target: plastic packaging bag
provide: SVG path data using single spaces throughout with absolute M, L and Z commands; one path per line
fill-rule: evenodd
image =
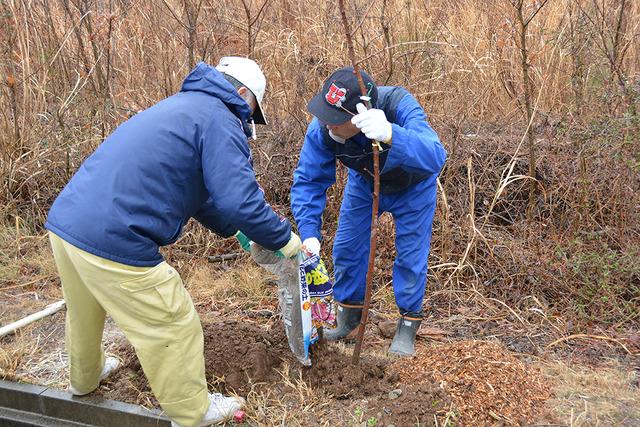
M 251 248 L 252 256 L 257 263 L 277 277 L 279 307 L 282 314 L 285 330 L 290 348 L 298 360 L 305 366 L 311 366 L 309 347 L 319 339 L 319 328 L 335 328 L 336 318 L 335 306 L 333 302 L 333 283 L 330 279 L 324 263 L 318 255 L 307 258 L 300 252 L 295 260 L 278 257 L 275 253 L 252 243 Z
M 277 276 L 279 308 L 282 314 L 289 346 L 296 357 L 304 366 L 311 366 L 311 360 L 309 356 L 309 348 L 311 344 L 312 321 L 311 316 L 311 306 L 308 288 L 304 271 L 302 267 L 303 255 L 299 254 L 297 259 L 280 258 L 275 253 L 255 244 L 251 244 L 251 252 L 254 260 L 265 269 Z
M 336 318 L 335 305 L 333 301 L 333 283 L 330 278 L 325 265 L 318 255 L 314 255 L 302 261 L 301 267 L 304 271 L 305 275 L 305 281 L 309 291 L 312 319 L 311 344 L 315 343 L 319 338 L 319 331 L 321 328 L 328 329 L 335 328 L 336 324 Z

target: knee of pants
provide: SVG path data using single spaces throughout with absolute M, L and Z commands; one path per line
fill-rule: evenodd
M 335 277 L 334 290 L 334 294 L 337 300 L 341 302 L 346 302 L 355 303 L 363 301 L 365 292 L 366 282 L 366 276 L 368 267 L 367 262 L 367 257 L 357 260 L 350 258 L 346 253 L 336 256 L 334 252 L 334 273 Z

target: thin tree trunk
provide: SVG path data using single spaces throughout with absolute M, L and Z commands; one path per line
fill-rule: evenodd
M 530 79 L 527 44 L 527 37 L 529 20 L 525 20 L 523 14 L 524 4 L 524 0 L 519 0 L 516 6 L 518 21 L 520 25 L 520 43 L 521 63 L 523 74 L 524 99 L 526 112 L 527 126 L 527 133 L 529 152 L 529 176 L 531 177 L 529 189 L 529 194 L 527 216 L 531 220 L 533 216 L 533 212 L 535 205 L 537 189 L 536 172 L 536 158 L 535 135 L 532 120 L 533 114 L 533 110 L 531 102 L 531 96 L 532 84 Z
M 364 337 L 365 328 L 367 323 L 371 297 L 371 293 L 374 270 L 376 248 L 377 236 L 377 220 L 379 205 L 379 146 L 377 142 L 372 140 L 374 176 L 372 212 L 370 244 L 370 250 L 366 280 L 365 299 L 360 323 L 357 335 L 356 344 L 352 359 L 352 364 L 358 364 Z M 356 75 L 362 96 L 368 96 L 355 55 L 351 33 L 345 11 L 344 0 L 338 0 L 341 15 L 344 28 L 349 55 L 351 61 Z M 367 100 L 365 104 L 368 109 L 372 107 Z

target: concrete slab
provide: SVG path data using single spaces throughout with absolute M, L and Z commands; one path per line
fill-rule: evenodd
M 81 424 L 64 420 L 56 419 L 29 412 L 8 409 L 0 407 L 0 422 L 3 427 L 31 427 L 35 426 L 40 427 L 90 427 L 86 424 Z
M 0 380 L 0 407 L 5 407 L 28 412 L 39 412 L 41 407 L 41 402 L 39 396 L 47 390 L 47 387 L 36 385 L 18 383 Z
M 15 426 L 27 425 L 32 426 L 51 426 L 64 425 L 75 426 L 134 427 L 170 427 L 170 421 L 159 412 L 155 410 L 151 411 L 139 406 L 110 400 L 104 400 L 89 396 L 85 397 L 76 397 L 66 392 L 45 387 L 23 384 L 0 380 L 0 424 Z M 41 419 L 40 423 L 34 423 L 33 419 Z

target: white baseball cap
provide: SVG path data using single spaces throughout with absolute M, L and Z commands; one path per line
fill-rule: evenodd
M 229 56 L 227 57 L 222 57 L 216 67 L 217 70 L 236 79 L 251 91 L 255 97 L 257 102 L 257 107 L 253 114 L 254 122 L 258 124 L 267 124 L 262 108 L 262 101 L 264 97 L 266 86 L 266 79 L 258 64 L 254 61 L 244 57 Z

